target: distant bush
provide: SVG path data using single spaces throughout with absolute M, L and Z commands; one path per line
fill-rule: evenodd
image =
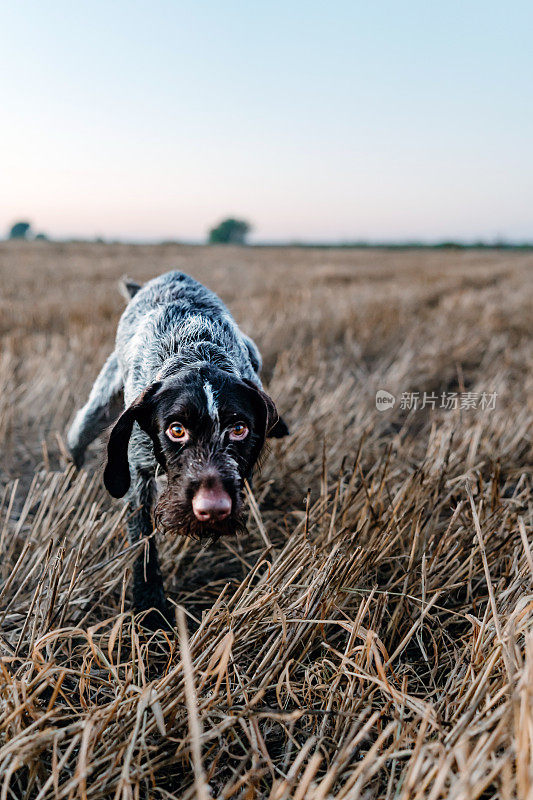
M 244 244 L 247 234 L 251 231 L 251 226 L 246 221 L 229 218 L 224 220 L 217 226 L 210 230 L 209 235 L 209 244 L 216 244 L 221 243 L 228 244 Z
M 35 235 L 35 241 L 48 241 L 48 237 L 45 233 L 41 232 Z
M 31 226 L 29 222 L 24 221 L 20 221 L 12 225 L 9 234 L 9 239 L 27 239 L 30 232 Z

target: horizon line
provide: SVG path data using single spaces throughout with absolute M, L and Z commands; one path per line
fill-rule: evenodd
M 533 249 L 533 240 L 511 240 L 500 236 L 493 238 L 457 238 L 450 237 L 428 240 L 412 238 L 400 239 L 363 239 L 321 240 L 291 239 L 256 241 L 241 244 L 233 243 L 222 243 L 212 244 L 203 239 L 183 239 L 164 237 L 135 239 L 126 237 L 106 237 L 102 236 L 86 237 L 71 236 L 65 237 L 56 237 L 45 235 L 44 238 L 17 238 L 3 237 L 0 242 L 13 242 L 31 244 L 72 244 L 79 243 L 108 245 L 157 246 L 191 246 L 220 247 L 295 248 L 349 249 L 412 248 L 503 249 Z

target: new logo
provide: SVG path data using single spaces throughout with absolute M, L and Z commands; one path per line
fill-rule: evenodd
M 387 391 L 380 388 L 376 393 L 375 401 L 377 410 L 382 411 L 388 410 L 393 408 L 395 404 L 396 400 L 395 396 Z

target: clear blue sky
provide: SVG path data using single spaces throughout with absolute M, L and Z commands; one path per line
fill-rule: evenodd
M 0 233 L 18 218 L 29 218 L 37 228 L 56 236 L 101 236 L 133 239 L 202 238 L 210 225 L 227 215 L 243 216 L 253 222 L 255 240 L 423 239 L 484 238 L 533 239 L 533 5 L 529 2 L 352 2 L 348 1 L 188 2 L 153 1 L 22 2 L 3 3 L 0 13 Z

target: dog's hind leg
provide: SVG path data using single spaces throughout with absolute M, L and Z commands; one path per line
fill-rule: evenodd
M 87 402 L 77 413 L 67 435 L 67 444 L 73 460 L 78 468 L 82 466 L 87 446 L 95 439 L 111 424 L 117 419 L 121 412 L 121 405 L 123 386 L 123 382 L 116 354 L 113 352 L 106 361 L 92 388 Z

